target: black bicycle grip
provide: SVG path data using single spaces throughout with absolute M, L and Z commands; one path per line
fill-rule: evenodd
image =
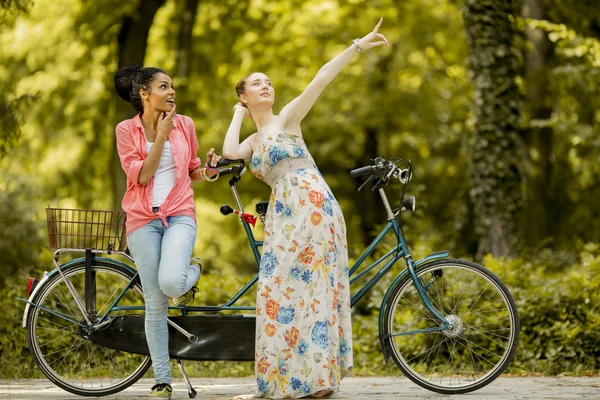
M 223 166 L 227 166 L 234 162 L 238 162 L 235 160 L 226 159 L 222 159 L 218 161 L 216 168 L 223 167 Z
M 229 205 L 225 204 L 220 207 L 220 211 L 222 215 L 228 215 L 234 212 L 234 211 Z
M 219 168 L 219 176 L 224 176 L 230 174 L 232 172 L 232 168 L 223 168 L 225 169 Z
M 356 178 L 362 176 L 373 174 L 375 170 L 374 166 L 368 166 L 362 167 L 355 169 L 351 170 L 350 173 L 351 178 Z

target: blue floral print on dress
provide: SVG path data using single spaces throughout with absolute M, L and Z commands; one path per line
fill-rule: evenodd
M 261 267 L 260 269 L 263 273 L 265 277 L 269 277 L 272 276 L 278 264 L 277 258 L 273 252 L 269 252 L 262 257 L 261 262 Z
M 296 347 L 296 354 L 298 354 L 300 356 L 304 356 L 306 353 L 308 349 L 308 343 L 303 339 L 299 341 Z
M 300 269 L 298 266 L 294 266 L 290 271 L 290 275 L 292 279 L 297 280 L 301 279 Z
M 329 199 L 325 199 L 323 204 L 322 208 L 325 213 L 330 216 L 333 216 L 333 210 L 331 201 Z
M 312 275 L 313 275 L 311 271 L 310 270 L 306 270 L 302 275 L 302 280 L 306 283 L 310 282 L 312 279 Z
M 291 308 L 280 308 L 279 314 L 278 314 L 276 318 L 277 322 L 279 322 L 283 324 L 288 324 L 293 321 L 294 317 L 294 309 L 290 307 Z
M 311 334 L 311 338 L 312 342 L 324 350 L 328 348 L 328 326 L 326 321 L 320 321 L 315 324 L 312 330 Z
M 288 205 L 287 204 L 283 210 L 283 214 L 285 218 L 292 218 L 294 215 L 294 210 Z
M 260 377 L 259 376 L 257 380 L 258 384 L 258 391 L 261 392 L 266 392 L 268 389 L 268 382 L 264 380 Z
M 299 146 L 294 146 L 293 151 L 294 156 L 299 157 L 304 157 L 306 153 L 305 152 L 303 148 Z
M 253 156 L 250 163 L 250 167 L 256 169 L 260 169 L 262 166 L 262 158 L 260 157 L 255 157 Z
M 280 148 L 281 147 L 272 147 L 269 151 L 269 162 L 271 166 L 273 166 L 283 159 L 289 157 L 289 153 L 285 150 Z
M 311 388 L 308 382 L 304 382 L 302 386 L 302 392 L 305 394 L 310 394 L 311 392 Z
M 278 200 L 276 200 L 275 203 L 275 209 L 276 213 L 280 213 L 284 208 L 284 206 L 282 202 Z
M 297 390 L 302 386 L 302 382 L 298 379 L 294 377 L 293 376 L 290 380 L 290 384 L 291 384 L 293 390 Z

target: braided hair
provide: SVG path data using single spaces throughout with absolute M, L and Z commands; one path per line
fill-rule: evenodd
M 150 84 L 154 78 L 159 73 L 165 73 L 162 69 L 151 67 L 143 67 L 139 65 L 130 64 L 119 68 L 114 77 L 115 88 L 120 97 L 126 101 L 131 102 L 134 108 L 138 113 L 143 114 L 143 106 L 142 99 L 139 93 L 141 89 L 150 92 Z

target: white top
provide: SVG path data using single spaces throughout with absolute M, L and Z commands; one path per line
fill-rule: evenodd
M 152 207 L 159 207 L 164 201 L 174 186 L 176 181 L 177 174 L 175 162 L 172 154 L 170 142 L 166 141 L 163 146 L 163 150 L 158 167 L 154 175 L 154 182 L 152 192 Z M 147 141 L 146 150 L 147 148 L 147 153 L 150 153 L 153 143 Z

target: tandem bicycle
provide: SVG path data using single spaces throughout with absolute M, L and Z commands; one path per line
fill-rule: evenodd
M 415 197 L 405 195 L 407 186 L 412 177 L 412 165 L 408 159 L 389 160 L 379 156 L 372 164 L 350 171 L 352 178 L 367 177 L 359 190 L 369 183 L 380 196 L 387 216 L 387 223 L 368 247 L 349 269 L 353 306 L 392 270 L 395 276 L 382 298 L 378 321 L 378 339 L 386 364 L 391 358 L 403 374 L 419 386 L 438 393 L 457 394 L 474 391 L 490 383 L 504 371 L 513 357 L 518 341 L 520 324 L 515 303 L 508 289 L 493 273 L 473 262 L 451 258 L 448 251 L 437 252 L 414 261 L 400 226 L 400 213 L 415 210 Z M 132 385 L 145 374 L 151 364 L 144 331 L 144 309 L 143 290 L 133 259 L 127 251 L 123 212 L 47 208 L 48 232 L 55 268 L 38 279 L 30 278 L 27 290 L 23 320 L 31 353 L 42 373 L 52 382 L 66 391 L 83 396 L 103 396 L 118 392 Z M 235 305 L 258 281 L 258 273 L 223 305 L 169 306 L 177 313 L 168 317 L 170 358 L 177 360 L 191 398 L 197 394 L 183 368 L 182 360 L 203 360 L 254 361 L 255 307 Z M 222 160 L 219 175 L 230 175 L 229 185 L 238 211 L 227 205 L 220 207 L 223 215 L 238 214 L 258 266 L 260 262 L 262 241 L 255 239 L 237 189 L 246 169 L 244 161 Z M 392 208 L 385 191 L 386 185 L 395 181 L 403 185 L 399 207 Z M 259 202 L 255 210 L 264 221 L 269 202 Z M 386 247 L 384 237 L 392 235 L 395 245 Z M 405 268 L 394 268 L 400 260 L 404 260 Z M 372 262 L 366 262 L 376 254 L 383 254 Z M 61 263 L 61 254 L 72 258 Z M 366 283 L 357 283 L 363 277 Z

